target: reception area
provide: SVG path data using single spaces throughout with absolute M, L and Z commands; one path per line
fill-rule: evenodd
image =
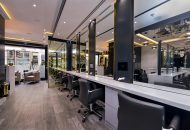
M 0 129 L 40 129 L 44 130 L 48 129 L 73 130 L 189 130 L 190 110 L 190 8 L 189 10 L 190 1 L 166 0 L 96 0 L 92 1 L 80 0 L 76 1 L 58 0 L 45 3 L 47 7 L 53 7 L 48 10 L 43 6 L 43 1 L 30 3 L 31 8 L 27 7 L 33 15 L 36 32 L 28 25 L 25 29 L 31 32 L 26 35 L 22 34 L 23 38 L 9 38 L 14 34 L 10 32 L 16 33 L 22 26 L 13 28 L 13 25 L 17 25 L 16 17 L 23 15 L 22 19 L 25 15 L 19 12 L 15 13 L 11 7 L 19 7 L 20 0 L 15 0 L 18 2 L 5 1 L 1 3 L 3 15 L 1 20 L 5 22 L 2 35 L 0 57 L 3 60 L 0 73 L 2 85 L 0 91 L 5 92 L 6 89 L 8 94 L 0 97 L 0 113 Z M 43 12 L 43 19 L 35 17 L 35 11 Z M 15 69 L 14 74 L 8 69 L 12 67 Z M 16 76 L 15 81 L 11 80 L 11 75 Z M 15 85 L 16 81 L 19 83 L 13 88 L 10 86 Z M 24 5 L 28 6 L 28 0 Z M 14 18 L 8 18 L 15 14 Z M 11 115 L 15 115 L 12 120 Z M 36 37 L 37 33 L 41 35 Z M 32 40 L 26 40 L 27 37 Z M 49 14 L 49 18 L 45 17 Z

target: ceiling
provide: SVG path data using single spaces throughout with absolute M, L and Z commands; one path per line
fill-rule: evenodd
M 82 42 L 86 42 L 88 39 L 88 25 L 92 19 L 96 18 L 97 22 L 98 21 L 102 20 L 96 25 L 97 27 L 96 31 L 97 30 L 96 34 L 98 35 L 114 27 L 114 13 L 113 15 L 114 6 L 113 4 L 114 0 L 105 0 L 99 8 L 87 19 L 81 24 L 81 23 L 86 17 L 95 7 L 97 5 L 102 1 L 100 0 L 87 0 L 89 1 L 81 0 L 69 0 L 71 1 L 66 1 L 66 3 L 62 14 L 55 32 L 54 37 L 57 38 L 64 39 L 75 40 L 76 33 L 80 33 L 82 34 L 81 39 Z M 167 2 L 167 0 L 135 0 L 134 13 L 134 15 L 139 17 L 135 17 L 135 22 L 134 26 L 135 30 L 142 28 L 147 26 L 161 21 L 177 15 L 190 11 L 190 8 L 187 6 L 190 5 L 190 1 L 188 0 L 183 0 L 183 2 L 178 0 L 172 0 Z M 102 50 L 106 50 L 108 45 L 106 41 L 113 39 L 114 33 L 113 35 L 113 30 L 111 30 L 96 38 L 96 48 Z M 137 16 L 140 14 L 158 5 L 160 4 L 162 4 L 161 5 L 139 16 Z M 141 40 L 137 42 L 143 41 L 144 43 L 144 40 L 139 38 L 135 38 Z M 175 11 L 171 11 L 171 8 L 174 8 L 175 6 Z M 106 12 L 104 10 L 107 8 Z M 166 2 L 163 4 L 161 3 Z M 85 9 L 84 7 L 85 4 Z M 104 18 L 103 20 L 101 19 Z
M 53 26 L 57 17 L 61 3 L 61 0 L 2 0 L 2 2 L 9 9 L 13 19 L 6 22 L 6 36 L 29 39 L 39 41 L 44 41 L 43 33 L 44 29 L 51 32 L 53 30 Z M 114 27 L 114 16 L 113 12 L 114 8 L 114 0 L 66 0 L 65 5 L 59 20 L 53 37 L 61 39 L 75 40 L 76 33 L 81 33 L 81 42 L 86 42 L 88 39 L 88 25 L 92 19 L 96 18 L 97 22 L 97 35 L 98 35 Z M 182 1 L 178 0 L 135 0 L 134 12 L 135 18 L 135 22 L 134 26 L 135 30 L 142 28 L 169 18 L 186 12 L 190 11 L 189 4 L 190 6 L 190 0 L 184 0 Z M 96 38 L 97 49 L 105 49 L 107 46 L 106 40 L 107 41 L 113 38 L 113 29 Z M 35 9 L 32 5 L 37 2 L 37 6 Z M 141 39 L 137 42 L 141 42 L 142 39 L 136 38 L 136 40 Z M 172 11 L 173 7 L 176 11 Z M 158 7 L 151 9 L 156 6 Z M 163 4 L 161 3 L 166 2 Z
M 35 41 L 41 43 L 46 42 L 47 40 L 47 35 L 45 38 L 44 33 L 44 28 L 46 32 L 47 31 L 51 31 L 55 22 L 59 9 L 60 3 L 61 5 L 61 0 L 1 0 L 1 1 L 9 11 L 12 18 L 13 19 L 7 20 L 6 21 L 5 31 L 6 33 L 6 37 L 16 38 L 21 39 L 25 39 Z M 32 6 L 36 3 L 36 7 Z

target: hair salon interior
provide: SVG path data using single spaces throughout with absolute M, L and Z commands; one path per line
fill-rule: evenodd
M 190 18 L 190 0 L 48 0 L 1 0 L 0 3 L 0 130 L 24 130 L 29 129 L 40 130 L 149 130 L 190 130 Z

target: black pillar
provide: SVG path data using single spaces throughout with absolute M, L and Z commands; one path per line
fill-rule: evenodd
M 168 75 L 169 71 L 169 63 L 170 65 L 169 60 L 170 60 L 169 57 L 169 45 L 167 44 L 166 59 L 166 72 Z
M 45 80 L 49 79 L 48 78 L 48 46 L 46 44 L 45 49 Z
M 76 51 L 76 55 L 77 59 L 76 57 L 77 62 L 76 60 L 77 66 L 77 70 L 76 68 L 77 72 L 80 72 L 80 34 L 81 33 L 77 34 L 76 39 L 77 39 L 76 44 L 77 44 Z
M 133 83 L 133 52 L 134 32 L 134 0 L 117 0 L 115 4 L 115 11 L 114 20 L 115 23 L 114 32 L 115 30 L 114 35 L 115 44 L 114 51 L 114 79 L 122 81 L 122 82 Z
M 110 72 L 107 72 L 111 75 L 113 75 L 113 66 L 114 60 L 113 62 L 114 58 L 114 42 L 110 43 L 109 42 L 109 46 L 108 49 L 109 47 L 108 54 L 108 71 Z
M 0 14 L 0 81 L 5 81 L 6 79 L 5 64 L 5 47 L 4 43 L 5 39 L 4 40 L 5 34 L 5 20 Z
M 158 55 L 157 60 L 157 74 L 160 75 L 161 75 L 162 59 L 162 55 L 161 46 L 162 41 L 159 41 L 158 45 L 157 49 L 158 47 L 157 52 L 157 57 Z
M 58 68 L 58 52 L 56 52 L 56 68 Z
M 88 74 L 91 75 L 95 76 L 95 61 L 96 47 L 96 21 L 95 19 L 91 22 L 90 23 L 88 27 L 89 29 L 89 49 L 88 47 L 89 53 L 89 58 L 88 62 L 89 60 L 88 70 L 89 70 Z
M 72 69 L 72 45 L 71 41 L 68 41 L 66 45 L 67 47 L 67 49 L 66 53 L 67 51 L 66 57 L 67 55 L 67 63 L 66 66 L 67 64 L 66 69 L 67 71 L 71 71 Z

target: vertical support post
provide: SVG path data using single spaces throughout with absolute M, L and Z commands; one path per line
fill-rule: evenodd
M 157 52 L 157 57 L 158 55 L 157 60 L 157 74 L 160 75 L 161 75 L 162 59 L 162 54 L 161 47 L 162 41 L 160 40 L 158 44 L 158 45 L 157 49 L 158 47 Z
M 77 72 L 81 73 L 80 72 L 80 33 L 78 33 L 76 37 L 77 41 L 76 42 L 77 45 L 76 50 L 76 54 L 77 60 L 76 58 L 77 62 L 76 60 L 77 66 L 77 70 L 76 68 Z
M 91 22 L 90 23 L 88 27 L 89 29 L 89 49 L 88 47 L 89 53 L 89 63 L 88 68 L 89 66 L 88 70 L 89 70 L 88 74 L 91 75 L 95 76 L 95 63 L 96 49 L 96 21 L 95 19 Z
M 58 52 L 56 52 L 56 68 L 58 68 Z
M 0 81 L 4 81 L 3 82 L 6 80 L 6 76 L 5 63 L 5 44 L 4 46 L 5 38 L 4 40 L 5 36 L 5 20 L 0 14 Z
M 166 58 L 166 72 L 168 75 L 169 71 L 169 45 L 167 43 L 167 47 Z
M 107 48 L 109 48 L 108 55 L 108 66 L 109 74 L 113 75 L 113 66 L 114 60 L 113 62 L 114 58 L 114 42 L 110 42 L 112 43 L 109 43 L 109 47 Z
M 115 31 L 114 34 L 115 45 L 114 50 L 114 79 L 116 80 L 123 81 L 121 82 L 133 83 L 133 54 L 134 34 L 134 0 L 117 0 L 115 4 L 115 9 L 114 14 L 115 12 L 114 19 L 115 24 L 114 31 Z
M 66 45 L 67 51 L 65 52 L 67 52 L 66 56 L 67 58 L 66 70 L 68 71 L 72 71 L 72 42 L 71 41 L 67 41 Z
M 48 80 L 48 45 L 46 45 L 45 48 L 45 80 Z

